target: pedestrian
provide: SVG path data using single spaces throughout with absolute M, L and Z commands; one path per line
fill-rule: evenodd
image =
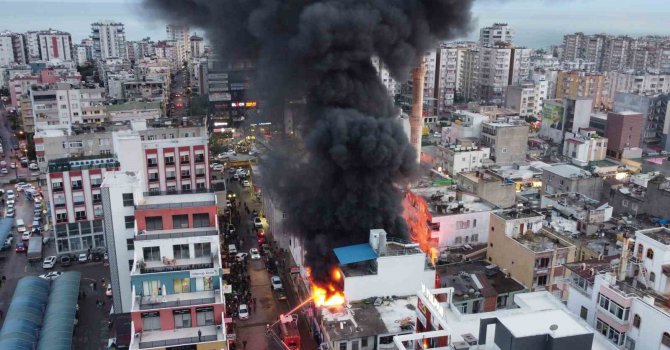
M 246 348 L 247 342 L 246 340 L 243 340 L 242 344 L 243 342 L 243 350 L 247 349 Z
M 82 293 L 82 297 L 85 301 L 86 298 L 86 294 L 85 291 L 83 292 Z
M 92 282 L 93 286 L 93 290 L 97 290 L 97 287 L 96 282 Z
M 198 334 L 199 342 L 201 342 L 201 338 L 202 334 L 201 330 L 198 330 Z

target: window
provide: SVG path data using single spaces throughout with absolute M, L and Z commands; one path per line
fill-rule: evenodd
M 126 229 L 130 229 L 134 228 L 135 222 L 135 217 L 131 215 L 132 216 L 125 216 L 124 219 L 125 223 L 125 227 Z
M 544 268 L 548 267 L 550 259 L 548 258 L 539 258 L 541 259 L 536 259 L 535 263 L 535 267 L 538 268 Z
M 474 234 L 472 235 L 471 236 L 471 242 L 478 242 L 478 234 Z
M 132 238 L 128 239 L 126 239 L 127 249 L 128 250 L 134 250 L 134 239 Z
M 189 252 L 189 245 L 187 244 L 180 244 L 176 245 L 173 245 L 173 250 L 174 258 L 177 259 L 188 259 L 190 255 Z
M 206 187 L 206 183 L 204 182 L 197 182 L 196 185 L 196 189 L 205 189 Z
M 189 293 L 190 291 L 190 278 L 177 278 L 173 280 L 174 293 Z
M 503 308 L 507 305 L 508 299 L 508 295 L 501 295 L 497 297 L 497 307 L 502 308 Z
M 172 156 L 166 156 L 165 159 L 165 164 L 168 165 L 173 165 L 174 163 L 174 157 Z
M 160 319 L 159 312 L 147 312 L 141 314 L 142 322 L 142 326 L 144 331 L 159 330 L 161 329 L 160 324 Z
M 174 180 L 176 177 L 176 173 L 174 169 L 169 169 L 171 170 L 166 170 L 166 179 L 170 180 L 170 179 Z
M 189 228 L 188 215 L 184 214 L 182 215 L 174 215 L 172 216 L 173 226 L 174 229 L 181 228 Z
M 599 306 L 607 311 L 615 317 L 621 320 L 628 321 L 629 317 L 630 308 L 625 308 L 614 302 L 602 294 L 599 294 Z
M 123 205 L 124 207 L 131 206 L 135 205 L 134 204 L 134 200 L 133 195 L 132 193 L 124 193 L 123 195 L 122 193 Z
M 339 345 L 339 349 L 342 350 L 347 350 L 347 342 L 340 342 Z
M 144 296 L 157 295 L 161 294 L 160 291 L 160 281 L 156 280 L 152 281 L 143 281 L 142 288 L 142 295 Z
M 537 279 L 537 286 L 545 286 L 547 285 L 548 277 L 547 275 L 542 275 L 544 276 L 538 276 Z
M 670 346 L 670 333 L 666 332 L 664 332 L 662 336 L 661 343 L 665 346 Z
M 633 326 L 636 328 L 640 328 L 641 320 L 640 316 L 637 314 L 635 314 L 633 320 Z
M 455 246 L 456 245 L 458 245 L 462 244 L 462 237 L 458 236 L 460 237 L 456 237 L 454 241 Z
M 351 344 L 352 344 L 352 350 L 359 350 L 359 344 L 358 340 L 353 340 Z
M 187 309 L 183 310 L 175 310 L 173 311 L 175 326 L 175 328 L 179 329 L 180 328 L 188 328 L 192 327 L 191 322 L 191 316 L 190 309 Z
M 610 341 L 616 345 L 619 346 L 623 345 L 625 338 L 625 333 L 626 332 L 622 333 L 611 327 L 600 319 L 597 319 L 596 328 L 603 336 L 607 337 L 609 341 Z
M 582 306 L 580 312 L 580 318 L 586 320 L 588 315 L 588 309 L 586 307 Z
M 476 228 L 477 224 L 477 219 L 473 219 L 473 223 L 472 227 L 475 228 Z
M 56 221 L 59 222 L 67 222 L 67 213 L 65 212 L 61 212 L 63 213 L 57 213 L 56 216 Z
M 214 323 L 214 317 L 213 308 L 211 307 L 207 307 L 203 308 L 196 308 L 196 312 L 197 326 L 202 326 L 213 325 Z
M 212 277 L 204 277 L 202 278 L 195 278 L 196 290 L 194 291 L 209 291 L 214 289 Z
M 84 210 L 76 210 L 75 213 L 75 220 L 86 220 L 86 211 Z
M 189 155 L 181 155 L 180 158 L 180 162 L 183 163 L 189 163 Z
M 654 272 L 650 272 L 649 277 L 649 281 L 651 282 L 655 282 L 655 274 Z
M 146 223 L 146 229 L 147 231 L 156 230 L 162 230 L 163 228 L 162 217 L 160 216 L 154 216 L 152 217 L 146 217 L 145 221 Z
M 181 177 L 190 177 L 190 170 L 188 169 L 182 169 L 180 173 L 181 175 Z
M 82 181 L 80 180 L 73 180 L 72 182 L 71 180 L 72 189 L 81 189 L 82 187 Z
M 207 257 L 211 255 L 211 244 L 209 243 L 195 243 L 194 246 L 194 250 L 195 256 L 196 258 L 201 257 Z
M 361 339 L 361 346 L 364 347 L 368 347 L 368 339 L 369 338 L 365 337 Z
M 190 183 L 182 183 L 181 188 L 182 186 L 182 190 L 187 191 L 191 189 L 191 187 Z
M 92 198 L 94 203 L 102 202 L 101 201 L 101 194 L 99 193 L 93 193 Z
M 159 261 L 161 260 L 160 253 L 160 248 L 158 247 L 144 247 L 143 250 L 143 256 L 145 261 Z
M 646 255 L 647 258 L 649 259 L 653 259 L 654 257 L 654 251 L 652 249 L 648 249 Z
M 210 226 L 209 219 L 209 214 L 207 213 L 200 213 L 196 214 L 193 214 L 193 227 L 208 227 Z

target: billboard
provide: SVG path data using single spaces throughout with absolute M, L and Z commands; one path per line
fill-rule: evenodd
M 546 126 L 545 125 L 554 129 L 563 130 L 563 119 L 564 109 L 562 105 L 550 103 L 545 103 L 543 107 L 542 114 L 542 126 Z

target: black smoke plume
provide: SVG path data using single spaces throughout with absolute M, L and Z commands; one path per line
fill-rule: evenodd
M 419 57 L 441 40 L 455 38 L 470 30 L 472 0 L 145 0 L 147 6 L 173 22 L 179 22 L 203 29 L 220 56 L 225 59 L 254 58 L 259 74 L 254 86 L 267 103 L 271 104 L 298 96 L 306 98 L 309 117 L 304 128 L 304 143 L 290 150 L 286 148 L 264 161 L 264 185 L 279 198 L 281 207 L 288 215 L 288 225 L 302 236 L 306 251 L 306 264 L 312 267 L 312 278 L 318 283 L 330 283 L 329 272 L 336 262 L 330 253 L 334 247 L 367 241 L 370 228 L 383 228 L 392 236 L 407 236 L 407 226 L 401 216 L 401 188 L 416 173 L 415 152 L 396 117 L 398 113 L 370 60 L 376 55 L 396 78 L 403 82 Z

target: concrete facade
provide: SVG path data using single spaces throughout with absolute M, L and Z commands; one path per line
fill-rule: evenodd
M 600 201 L 603 182 L 602 178 L 594 176 L 589 172 L 575 166 L 567 164 L 555 164 L 543 168 L 542 179 L 542 194 L 551 194 L 576 192 Z
M 621 159 L 624 150 L 634 148 L 640 147 L 640 137 L 645 119 L 641 113 L 626 111 L 617 113 L 613 112 L 608 113 L 605 134 L 608 140 L 607 149 L 607 155 L 614 158 Z
M 501 208 L 509 208 L 516 204 L 516 191 L 515 184 L 506 180 L 502 177 L 494 173 L 487 170 L 479 171 L 464 172 L 457 174 L 456 179 L 460 188 L 473 193 L 492 204 Z
M 510 164 L 526 161 L 526 154 L 528 147 L 528 133 L 529 127 L 524 121 L 512 119 L 506 121 L 502 121 L 486 122 L 482 124 L 481 144 L 491 148 L 491 158 L 497 164 Z

